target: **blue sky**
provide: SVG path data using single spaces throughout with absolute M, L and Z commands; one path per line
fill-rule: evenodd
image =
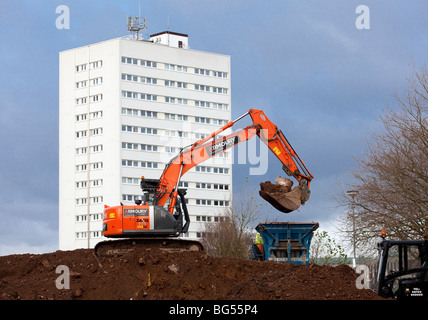
M 126 35 L 126 15 L 138 15 L 141 1 L 141 14 L 148 17 L 147 35 L 167 30 L 169 20 L 169 30 L 188 34 L 190 48 L 230 55 L 232 66 L 232 119 L 252 108 L 262 109 L 282 130 L 315 177 L 312 184 L 311 200 L 297 212 L 287 215 L 266 208 L 266 215 L 278 221 L 318 221 L 322 227 L 332 228 L 339 210 L 331 197 L 341 190 L 341 184 L 349 181 L 349 173 L 356 164 L 353 158 L 363 155 L 370 132 L 379 126 L 378 115 L 388 105 L 394 107 L 394 95 L 404 90 L 413 65 L 417 67 L 427 63 L 428 51 L 428 3 L 423 0 L 318 1 L 314 0 L 241 1 L 169 0 L 84 1 L 80 0 L 0 1 L 0 57 L 2 64 L 0 95 L 0 164 L 0 198 L 2 205 L 0 232 L 0 255 L 15 253 L 55 251 L 58 245 L 58 58 L 60 51 Z M 257 191 L 259 183 L 282 175 L 281 165 L 270 155 L 268 174 L 249 177 L 248 165 L 234 165 L 234 187 L 238 188 L 243 183 L 239 177 L 248 176 L 250 186 Z M 70 10 L 70 30 L 56 29 L 56 8 L 66 4 Z M 370 11 L 370 30 L 357 29 L 355 22 L 359 15 L 355 12 L 358 5 L 366 5 Z

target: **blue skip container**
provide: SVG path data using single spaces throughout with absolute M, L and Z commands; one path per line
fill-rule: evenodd
M 257 244 L 252 246 L 255 258 L 262 261 L 276 261 L 289 262 L 304 265 L 309 265 L 309 251 L 313 233 L 319 226 L 319 224 L 314 222 L 308 223 L 281 222 L 279 223 L 260 223 L 256 228 L 257 232 L 259 232 L 263 241 L 263 246 L 257 246 Z

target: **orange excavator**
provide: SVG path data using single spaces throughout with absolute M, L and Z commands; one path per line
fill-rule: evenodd
M 309 187 L 313 177 L 285 137 L 281 130 L 267 118 L 262 110 L 250 109 L 247 113 L 235 120 L 228 123 L 208 136 L 185 148 L 166 165 L 159 180 L 142 178 L 140 183 L 143 193 L 143 200 L 136 200 L 135 205 L 105 206 L 103 226 L 103 236 L 110 238 L 123 238 L 99 242 L 94 249 L 99 256 L 110 256 L 119 255 L 140 248 L 158 247 L 168 250 L 204 250 L 200 241 L 178 238 L 182 234 L 188 232 L 190 221 L 185 199 L 186 189 L 179 188 L 180 179 L 184 174 L 197 165 L 257 135 L 281 162 L 284 172 L 298 181 L 299 185 L 291 191 L 292 181 L 286 178 L 278 177 L 274 185 L 269 182 L 261 183 L 260 196 L 270 203 L 280 211 L 287 213 L 295 210 L 309 199 L 310 192 Z M 253 124 L 233 133 L 220 137 L 218 135 L 248 115 L 251 117 Z

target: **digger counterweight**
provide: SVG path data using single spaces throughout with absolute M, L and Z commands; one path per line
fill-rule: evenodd
M 151 235 L 159 236 L 178 236 L 181 231 L 181 220 L 178 220 L 164 208 L 159 206 L 144 204 L 140 205 L 132 206 L 118 206 L 105 208 L 103 228 L 103 234 L 107 237 L 130 237 L 144 233 L 146 237 Z

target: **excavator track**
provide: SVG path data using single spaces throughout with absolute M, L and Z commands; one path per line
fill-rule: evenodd
M 109 240 L 100 242 L 94 248 L 97 256 L 102 257 L 116 257 L 121 256 L 130 252 L 144 252 L 150 249 L 158 249 L 170 252 L 197 251 L 203 251 L 204 249 L 202 244 L 195 240 L 190 240 L 174 238 L 134 238 L 130 239 Z

